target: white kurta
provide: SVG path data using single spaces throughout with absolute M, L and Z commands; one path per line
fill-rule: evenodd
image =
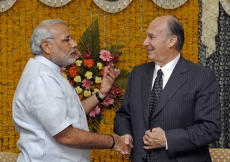
M 87 119 L 81 103 L 74 89 L 60 73 L 60 69 L 58 66 L 42 56 L 37 56 L 34 58 L 29 60 L 20 79 L 14 96 L 13 105 L 13 121 L 16 128 L 20 135 L 17 145 L 21 152 L 18 159 L 18 162 L 89 162 L 90 157 L 88 149 L 75 149 L 60 144 L 54 140 L 53 136 L 60 132 L 70 125 L 77 128 L 88 131 Z

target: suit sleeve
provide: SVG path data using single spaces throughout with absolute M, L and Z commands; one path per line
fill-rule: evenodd
M 119 135 L 121 136 L 126 134 L 130 134 L 132 136 L 131 120 L 130 113 L 130 94 L 132 85 L 132 81 L 134 76 L 134 68 L 131 73 L 129 77 L 128 82 L 124 96 L 121 106 L 117 112 L 116 111 L 116 116 L 114 120 L 114 132 Z
M 221 129 L 221 121 L 220 116 L 221 113 L 219 97 L 217 90 L 218 89 L 216 80 L 214 72 L 211 70 L 205 70 L 203 74 L 201 71 L 202 78 L 198 81 L 202 84 L 200 84 L 195 97 L 194 112 L 194 124 L 184 129 L 179 129 L 181 128 L 169 130 L 165 131 L 168 147 L 168 152 L 175 155 L 187 152 L 206 146 L 220 137 Z

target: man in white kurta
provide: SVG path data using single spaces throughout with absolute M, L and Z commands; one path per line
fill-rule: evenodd
M 29 60 L 22 75 L 15 94 L 13 105 L 13 117 L 16 129 L 20 134 L 20 138 L 17 144 L 22 153 L 19 157 L 19 161 L 23 161 L 22 158 L 26 161 L 38 162 L 43 161 L 51 162 L 66 161 L 79 161 L 83 162 L 89 160 L 89 149 L 74 149 L 67 146 L 64 146 L 55 141 L 52 136 L 58 133 L 68 126 L 73 125 L 74 127 L 88 131 L 86 116 L 78 97 L 74 90 L 65 78 L 63 78 L 60 72 L 60 67 L 50 61 L 42 56 L 37 56 L 34 58 Z M 32 144 L 36 141 L 36 145 Z M 59 160 L 61 159 L 67 159 L 65 160 Z

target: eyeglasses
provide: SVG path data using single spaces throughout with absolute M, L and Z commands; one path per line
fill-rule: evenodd
M 61 40 L 68 43 L 72 40 L 73 40 L 72 36 L 70 35 L 66 37 L 67 38 L 62 39 L 50 37 L 46 38 L 47 39 L 56 39 Z

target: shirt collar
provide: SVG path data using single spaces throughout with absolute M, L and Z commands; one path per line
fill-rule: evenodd
M 60 73 L 60 67 L 58 66 L 54 63 L 49 60 L 43 56 L 41 55 L 36 55 L 34 59 L 40 61 L 41 62 L 50 68 L 59 73 Z
M 180 53 L 179 53 L 176 58 L 175 58 L 167 64 L 165 65 L 161 68 L 160 67 L 159 65 L 155 64 L 155 67 L 154 74 L 158 75 L 157 74 L 157 72 L 160 68 L 162 71 L 165 78 L 169 79 L 170 76 L 178 61 L 180 57 Z

